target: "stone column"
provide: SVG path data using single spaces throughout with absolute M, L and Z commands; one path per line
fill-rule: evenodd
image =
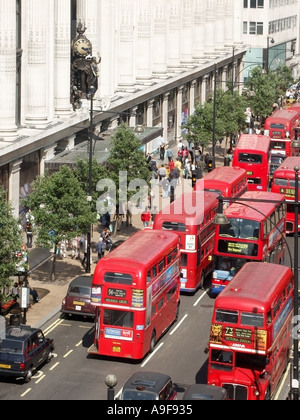
M 41 151 L 40 170 L 40 175 L 43 176 L 45 172 L 45 162 L 51 160 L 55 155 L 55 150 L 57 146 L 57 143 L 54 144 L 42 150 Z
M 204 0 L 195 0 L 194 13 L 194 21 L 193 28 L 194 32 L 193 37 L 193 58 L 196 60 L 200 60 L 204 58 L 204 33 L 205 35 L 204 26 L 205 18 L 204 9 Z
M 53 120 L 54 114 L 54 98 L 53 94 L 54 72 L 54 0 L 26 0 L 22 3 L 24 12 L 26 14 L 24 32 L 24 36 L 26 48 L 24 55 L 26 59 L 25 67 L 26 79 L 23 85 L 23 94 L 26 102 L 25 113 L 25 124 L 32 125 L 38 128 L 46 128 L 49 123 Z
M 13 137 L 17 137 L 17 128 L 15 119 L 16 101 L 16 65 L 17 61 L 16 54 L 17 45 L 16 34 L 16 1 L 6 0 L 1 0 L 0 5 L 0 90 L 2 98 L 0 102 L 0 137 L 3 142 L 7 136 L 9 141 Z
M 13 215 L 17 218 L 19 217 L 20 195 L 20 174 L 21 170 L 22 160 L 20 160 L 10 163 L 9 168 L 9 194 L 8 198 L 12 205 L 13 211 Z
M 181 0 L 169 0 L 169 32 L 167 41 L 168 71 L 181 73 L 182 71 L 180 60 L 180 55 L 181 33 Z
M 153 76 L 157 78 L 167 78 L 167 50 L 166 52 L 167 44 L 167 28 L 166 9 L 167 7 L 166 2 L 162 2 L 161 0 L 152 0 L 153 7 L 153 70 Z
M 152 99 L 147 102 L 147 127 L 152 127 L 153 125 L 153 112 L 154 100 Z
M 177 142 L 181 139 L 182 135 L 182 130 L 181 126 L 182 122 L 182 96 L 184 87 L 182 84 L 177 90 L 177 98 L 176 111 L 177 111 L 176 115 L 175 138 Z
M 205 13 L 205 34 L 204 53 L 208 56 L 213 56 L 215 49 L 215 43 L 214 45 L 215 37 L 215 0 L 207 0 L 207 5 Z
M 151 58 L 152 57 L 151 50 L 151 6 L 152 0 L 139 0 L 139 11 L 137 21 L 137 52 L 141 51 L 143 53 L 136 55 L 136 76 L 137 82 L 146 85 L 150 85 L 154 82 L 151 81 L 152 77 L 151 66 L 152 65 Z
M 189 111 L 190 115 L 194 115 L 193 114 L 195 110 L 195 88 L 197 81 L 195 80 L 194 79 L 191 83 L 190 89 L 189 104 Z
M 134 12 L 135 2 L 128 0 L 119 0 L 119 10 L 115 11 L 118 13 L 119 21 L 119 37 L 117 49 L 118 53 L 117 57 L 118 89 L 120 90 L 124 90 L 131 93 L 135 91 L 135 83 L 136 79 L 135 70 L 135 30 L 136 32 L 134 17 Z
M 137 124 L 137 109 L 139 108 L 135 107 L 130 110 L 130 117 L 129 126 L 131 127 L 135 127 Z
M 71 22 L 70 0 L 55 0 L 55 109 L 56 115 L 61 116 L 71 115 L 72 109 L 70 102 L 70 69 L 71 57 L 70 44 Z
M 170 93 L 168 92 L 163 95 L 162 120 L 163 133 L 164 143 L 167 144 L 168 144 L 168 111 L 169 97 Z
M 206 101 L 207 97 L 207 85 L 209 81 L 209 77 L 208 75 L 204 75 L 202 79 L 202 83 L 201 87 L 202 91 L 201 98 L 201 102 L 202 106 Z
M 185 0 L 183 3 L 182 17 L 182 21 L 181 28 L 182 26 L 181 41 L 181 61 L 182 65 L 189 67 L 193 67 L 193 42 L 190 41 L 193 40 L 193 21 L 194 13 L 193 4 L 193 0 Z

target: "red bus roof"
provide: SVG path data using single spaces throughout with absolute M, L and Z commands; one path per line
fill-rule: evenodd
M 204 214 L 208 211 L 218 207 L 218 198 L 219 194 L 213 192 L 201 191 L 191 191 L 182 195 L 169 205 L 168 205 L 157 214 L 154 220 L 154 229 L 161 229 L 161 221 L 167 220 L 171 222 L 173 221 L 178 222 L 186 222 L 187 217 L 190 225 L 198 225 L 203 222 Z M 198 205 L 196 209 L 196 204 Z
M 264 202 L 264 200 L 285 201 L 285 196 L 281 194 L 264 191 L 248 191 L 239 198 L 241 203 L 235 202 L 224 211 L 227 217 L 241 218 L 245 218 L 253 220 L 260 221 L 264 220 L 274 211 L 275 203 Z M 249 199 L 262 200 L 262 202 L 258 202 L 254 201 L 253 202 L 245 201 L 245 204 L 241 204 L 243 198 Z M 253 209 L 249 207 L 248 206 L 254 207 Z
M 143 267 L 153 264 L 158 255 L 166 253 L 170 250 L 171 251 L 179 242 L 179 238 L 177 234 L 172 232 L 166 232 L 151 230 L 140 230 L 114 250 L 99 261 L 95 269 L 94 278 L 96 280 L 101 270 L 115 271 L 119 265 L 120 272 L 128 272 L 136 271 Z
M 235 152 L 239 152 L 242 150 L 246 152 L 248 151 L 255 152 L 260 152 L 269 153 L 270 141 L 271 141 L 269 136 L 250 134 L 242 134 L 235 149 Z
M 298 157 L 287 157 L 281 164 L 274 172 L 273 177 L 279 178 L 294 179 L 295 179 L 295 167 L 296 167 L 300 168 L 300 156 L 296 156 Z
M 270 124 L 275 122 L 278 123 L 282 122 L 283 123 L 287 121 L 291 121 L 296 118 L 296 120 L 298 116 L 298 112 L 296 110 L 292 110 L 292 106 L 291 108 L 287 109 L 278 110 L 267 118 L 265 122 L 265 129 L 269 128 Z
M 230 309 L 253 312 L 257 310 L 260 312 L 266 312 L 270 310 L 275 303 L 275 299 L 281 291 L 278 287 L 282 284 L 286 284 L 293 275 L 292 270 L 288 267 L 282 265 L 263 262 L 249 262 L 244 265 L 231 281 L 229 285 L 217 296 L 215 303 L 215 308 Z
M 233 184 L 243 179 L 243 178 L 247 178 L 247 173 L 246 169 L 238 167 L 225 166 L 223 167 L 218 167 L 214 169 L 210 172 L 206 174 L 203 178 L 197 181 L 195 188 L 197 191 L 197 183 L 201 189 L 204 185 L 204 188 L 213 187 L 216 189 L 218 185 Z

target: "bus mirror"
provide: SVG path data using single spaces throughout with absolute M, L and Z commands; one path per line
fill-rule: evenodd
M 184 277 L 182 271 L 180 274 L 180 278 L 183 278 Z
M 207 346 L 204 350 L 204 353 L 207 354 L 209 353 L 209 349 Z

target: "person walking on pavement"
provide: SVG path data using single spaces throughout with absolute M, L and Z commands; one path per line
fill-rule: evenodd
M 165 153 L 165 143 L 163 143 L 165 142 L 161 143 L 159 150 L 160 154 L 160 160 L 164 161 Z
M 26 221 L 26 226 L 25 231 L 26 229 L 27 243 L 27 247 L 30 248 L 32 247 L 33 236 L 32 227 L 32 223 L 28 221 L 27 223 Z
M 173 150 L 170 148 L 168 148 L 166 152 L 169 163 L 171 160 L 172 158 L 173 160 L 174 153 L 173 155 Z

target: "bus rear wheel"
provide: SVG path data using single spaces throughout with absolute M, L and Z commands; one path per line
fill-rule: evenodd
M 152 353 L 154 349 L 156 342 L 156 334 L 154 330 L 152 333 L 150 344 L 150 347 L 149 352 Z

